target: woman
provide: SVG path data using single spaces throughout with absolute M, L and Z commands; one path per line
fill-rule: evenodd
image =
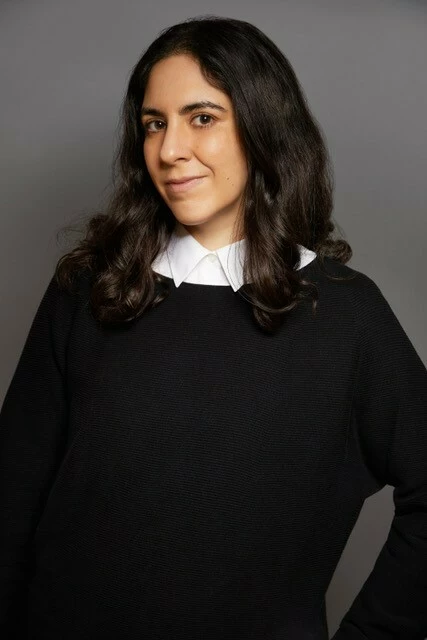
M 91 219 L 84 239 L 60 261 L 39 307 L 1 411 L 1 630 L 5 638 L 81 639 L 326 640 L 325 592 L 365 499 L 388 483 L 394 486 L 396 511 L 390 532 L 374 568 L 334 636 L 335 640 L 420 639 L 427 635 L 427 371 L 377 285 L 368 276 L 345 265 L 352 255 L 348 242 L 333 237 L 331 176 L 325 144 L 288 60 L 263 33 L 245 21 L 212 17 L 185 21 L 162 32 L 141 57 L 131 75 L 123 109 L 123 136 L 118 159 L 119 179 L 107 211 Z

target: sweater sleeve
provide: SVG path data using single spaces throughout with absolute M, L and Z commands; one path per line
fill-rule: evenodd
M 66 352 L 66 338 L 72 319 L 71 296 L 59 290 L 56 281 L 52 278 L 37 309 L 0 412 L 0 637 L 15 640 L 27 637 L 26 632 L 27 589 L 31 574 L 32 552 L 32 538 L 61 458 L 65 441 L 65 432 L 67 417 L 67 403 L 64 375 Z
M 378 556 L 374 567 L 331 640 L 424 640 L 427 636 L 427 370 L 386 300 L 375 283 L 368 276 L 362 275 L 363 286 L 354 306 L 360 329 L 361 351 L 354 408 L 359 439 L 367 464 L 383 485 L 393 485 L 394 515 L 387 538 Z

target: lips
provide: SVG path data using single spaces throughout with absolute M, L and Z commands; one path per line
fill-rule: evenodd
M 194 179 L 204 177 L 202 176 L 190 176 L 186 177 L 178 179 L 172 179 L 166 182 L 166 184 L 180 184 Z
M 179 181 L 170 181 L 166 183 L 166 188 L 169 192 L 174 193 L 185 192 L 196 187 L 198 185 L 203 182 L 205 176 L 194 176 L 196 177 L 183 179 Z

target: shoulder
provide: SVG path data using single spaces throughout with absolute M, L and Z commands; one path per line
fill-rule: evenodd
M 325 258 L 321 264 L 318 260 L 313 272 L 313 279 L 319 288 L 319 299 L 334 300 L 335 304 L 333 308 L 336 312 L 334 321 L 339 322 L 342 317 L 352 315 L 355 328 L 359 336 L 362 347 L 369 353 L 380 350 L 381 354 L 388 350 L 398 351 L 400 347 L 413 351 L 413 346 L 394 310 L 379 284 L 370 275 L 329 258 Z
M 359 309 L 373 304 L 376 307 L 383 307 L 389 305 L 380 287 L 374 279 L 366 273 L 339 262 L 331 258 L 325 257 L 323 260 L 317 259 L 310 274 L 321 290 L 326 291 L 347 299 L 355 308 L 355 312 Z
M 361 334 L 368 332 L 374 335 L 385 330 L 389 331 L 401 327 L 396 315 L 381 288 L 374 278 L 366 273 L 339 262 L 331 258 L 326 258 L 314 260 L 312 269 L 306 272 L 306 278 L 316 285 L 319 297 L 319 311 L 322 306 L 325 314 L 332 314 L 335 323 L 344 322 L 351 317 L 353 325 Z
M 76 272 L 71 280 L 64 283 L 59 280 L 55 270 L 51 275 L 45 288 L 37 309 L 33 322 L 33 331 L 44 326 L 49 327 L 49 331 L 52 337 L 57 341 L 67 339 L 72 328 L 76 314 L 89 307 L 90 288 L 91 276 L 89 271 L 84 271 Z
M 77 271 L 65 282 L 59 279 L 56 270 L 51 275 L 44 293 L 41 303 L 45 307 L 51 312 L 58 312 L 62 308 L 74 308 L 83 302 L 87 300 L 90 294 L 91 278 L 91 272 L 87 269 L 83 270 Z

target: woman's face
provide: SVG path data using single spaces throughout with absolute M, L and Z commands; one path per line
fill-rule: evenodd
M 238 215 L 243 191 L 247 180 L 247 168 L 245 154 L 238 138 L 232 103 L 226 94 L 210 85 L 204 78 L 197 62 L 188 55 L 174 55 L 155 64 L 150 74 L 142 105 L 142 122 L 145 130 L 144 155 L 148 171 L 156 188 L 175 217 L 204 246 L 211 250 L 230 244 L 233 224 Z M 171 180 L 180 180 L 195 176 L 199 179 L 180 185 L 167 184 Z M 212 104 L 203 106 L 202 101 Z

